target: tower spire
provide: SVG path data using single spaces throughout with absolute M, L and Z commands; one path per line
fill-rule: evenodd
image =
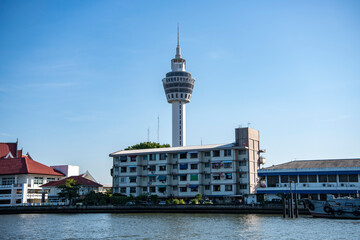
M 181 57 L 181 51 L 179 41 L 179 24 L 178 22 L 177 29 L 177 42 L 176 53 L 175 57 L 176 59 L 180 59 Z

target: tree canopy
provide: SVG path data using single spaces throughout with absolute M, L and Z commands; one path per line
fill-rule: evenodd
M 133 145 L 134 146 L 130 146 L 124 149 L 127 150 L 133 150 L 142 149 L 159 148 L 165 148 L 170 147 L 170 144 L 162 144 L 154 142 L 141 142 L 141 143 Z
M 80 185 L 73 179 L 66 179 L 65 184 L 61 185 L 60 184 L 57 188 L 61 189 L 61 192 L 58 193 L 58 196 L 61 198 L 67 199 L 69 202 L 69 204 L 72 204 L 75 199 L 79 197 L 78 191 L 80 187 Z

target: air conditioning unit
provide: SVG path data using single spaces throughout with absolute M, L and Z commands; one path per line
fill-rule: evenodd
M 344 187 L 346 185 L 342 183 L 341 186 L 342 187 Z
M 306 187 L 307 184 L 303 184 L 303 187 Z
M 283 187 L 287 187 L 287 184 L 283 184 Z
M 277 187 L 281 187 L 281 184 L 277 183 L 276 186 Z
M 355 187 L 355 184 L 350 184 L 350 187 Z
M 322 184 L 323 187 L 326 187 L 326 184 Z

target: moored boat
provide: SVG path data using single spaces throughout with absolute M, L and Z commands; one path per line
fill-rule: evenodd
M 313 200 L 305 200 L 305 205 L 313 217 L 337 218 L 343 218 L 360 219 L 360 198 L 343 197 L 339 198 L 334 198 L 333 195 L 327 195 L 327 201 Z

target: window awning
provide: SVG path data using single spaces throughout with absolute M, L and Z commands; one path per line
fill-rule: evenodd
M 232 161 L 223 161 L 223 163 L 232 163 Z
M 134 176 L 130 177 L 128 178 L 130 179 L 136 179 L 136 177 Z
M 187 174 L 180 174 L 177 176 L 187 176 Z
M 189 188 L 197 188 L 199 186 L 197 185 L 189 185 Z
M 160 175 L 160 177 L 159 175 L 157 179 L 161 181 L 167 180 L 166 179 L 166 175 Z
M 158 175 L 147 175 L 150 177 L 156 177 Z
M 230 175 L 231 177 L 232 173 L 226 173 L 226 175 Z
M 160 185 L 162 186 L 158 186 L 158 188 L 166 188 L 166 186 L 164 185 Z

